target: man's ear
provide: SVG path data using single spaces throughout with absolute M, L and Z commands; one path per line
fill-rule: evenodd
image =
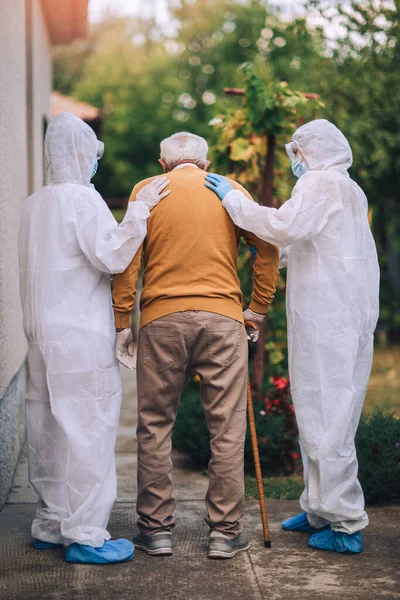
M 167 173 L 168 171 L 167 165 L 166 164 L 164 160 L 162 159 L 158 159 L 158 161 L 162 167 L 164 173 Z
M 207 160 L 204 167 L 204 170 L 207 171 L 211 163 L 209 163 L 211 162 Z

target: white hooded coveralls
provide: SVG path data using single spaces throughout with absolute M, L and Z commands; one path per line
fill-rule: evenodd
M 110 273 L 122 272 L 130 263 L 146 235 L 149 209 L 141 202 L 130 203 L 124 222 L 119 227 L 107 206 L 90 181 L 96 157 L 102 155 L 102 145 L 91 128 L 78 118 L 68 113 L 60 113 L 50 123 L 46 136 L 47 185 L 24 202 L 22 210 L 19 247 L 21 291 L 24 327 L 29 346 L 28 359 L 30 377 L 26 404 L 28 443 L 29 475 L 31 483 L 40 499 L 32 527 L 32 536 L 40 540 L 67 545 L 76 542 L 99 548 L 110 536 L 106 528 L 116 493 L 116 479 L 114 451 L 121 401 L 121 386 L 119 369 L 114 350 L 115 332 L 110 289 Z
M 352 165 L 352 153 L 346 138 L 334 125 L 325 120 L 315 120 L 299 128 L 293 136 L 308 165 L 308 171 L 300 178 L 293 191 L 291 199 L 278 209 L 263 207 L 248 201 L 240 191 L 231 191 L 224 199 L 223 204 L 236 225 L 285 250 L 287 265 L 287 302 L 289 369 L 292 394 L 300 436 L 304 467 L 305 489 L 299 502 L 314 527 L 320 527 L 329 521 L 333 530 L 352 534 L 368 525 L 362 489 L 357 478 L 358 466 L 354 442 L 370 374 L 373 352 L 373 336 L 379 312 L 379 269 L 375 244 L 369 227 L 367 199 L 358 185 L 350 179 L 347 170 Z

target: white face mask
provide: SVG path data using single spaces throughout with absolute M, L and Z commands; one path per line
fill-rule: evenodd
M 298 178 L 300 178 L 308 169 L 307 164 L 302 160 L 302 156 L 299 154 L 296 158 L 296 159 L 292 161 L 292 171 L 294 175 Z
M 93 169 L 91 177 L 91 179 L 94 177 L 97 172 L 98 168 L 98 160 L 96 159 Z

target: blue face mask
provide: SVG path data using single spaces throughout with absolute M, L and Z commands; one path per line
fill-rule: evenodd
M 302 161 L 302 157 L 303 156 L 299 155 L 292 162 L 292 171 L 294 175 L 298 178 L 300 178 L 308 169 L 307 165 L 306 163 Z
M 96 159 L 93 169 L 91 177 L 91 179 L 94 177 L 97 172 L 98 168 L 98 160 Z

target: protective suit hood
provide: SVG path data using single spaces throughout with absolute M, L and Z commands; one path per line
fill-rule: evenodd
M 310 170 L 326 170 L 332 168 L 347 170 L 351 166 L 353 161 L 351 148 L 347 140 L 343 134 L 335 125 L 324 119 L 314 120 L 300 127 L 293 135 L 292 139 L 297 144 L 304 156 Z
M 93 130 L 79 118 L 69 112 L 63 112 L 53 118 L 46 133 L 45 142 L 46 172 L 46 183 L 72 183 L 89 186 L 95 161 L 103 156 L 104 144 L 98 140 Z

